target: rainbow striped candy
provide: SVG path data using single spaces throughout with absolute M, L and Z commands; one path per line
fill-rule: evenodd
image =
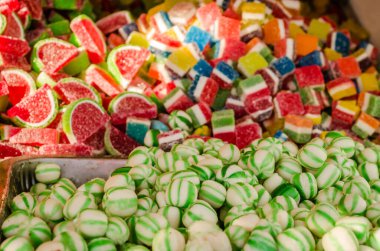
M 157 213 L 165 217 L 168 221 L 171 227 L 175 229 L 178 229 L 180 225 L 182 216 L 182 212 L 180 208 L 172 206 L 164 206 L 159 209 Z
M 255 152 L 251 154 L 248 163 L 248 167 L 252 170 L 257 177 L 259 179 L 263 179 L 267 178 L 274 172 L 275 164 L 275 160 L 273 155 L 270 151 L 260 149 Z
M 253 186 L 250 185 L 245 183 L 235 183 L 237 184 L 232 184 L 228 189 L 226 195 L 226 201 L 228 205 L 232 207 L 234 206 L 243 205 L 253 206 L 257 205 L 258 195 L 256 191 Z
M 13 236 L 3 241 L 0 247 L 0 250 L 5 251 L 33 251 L 34 249 L 32 245 L 28 239 L 23 237 L 17 236 Z
M 225 187 L 219 183 L 215 181 L 211 180 L 207 180 L 202 183 L 199 193 L 199 199 L 203 200 L 209 203 L 213 208 L 217 209 L 223 206 L 224 203 L 226 199 L 226 196 L 227 192 Z
M 346 228 L 341 226 L 338 226 L 333 228 L 323 236 L 322 241 L 322 245 L 324 249 L 324 250 L 328 251 L 343 250 L 359 250 L 359 244 L 357 239 L 352 231 Z
M 143 216 L 137 219 L 136 225 L 135 228 L 137 239 L 142 243 L 148 246 L 152 246 L 152 244 L 154 237 L 159 231 L 159 230 L 164 229 L 170 227 L 169 223 L 168 222 L 165 217 L 159 214 L 154 213 L 150 213 Z
M 323 165 L 327 158 L 327 154 L 326 150 L 322 147 L 318 145 L 312 144 L 305 144 L 299 151 L 297 155 L 297 157 L 301 165 L 308 169 L 312 170 L 316 170 L 320 168 Z
M 189 227 L 192 224 L 197 221 L 206 221 L 217 224 L 216 223 L 218 222 L 218 217 L 216 211 L 206 202 L 201 200 L 197 200 L 187 208 L 185 210 L 182 218 L 182 222 L 185 227 Z
M 291 183 L 296 187 L 300 194 L 302 199 L 310 199 L 314 198 L 317 194 L 318 193 L 317 182 L 313 174 L 309 173 L 300 173 L 302 174 L 297 174 L 292 177 Z
M 132 190 L 122 187 L 116 187 L 112 188 L 106 192 L 103 198 L 102 203 L 103 208 L 107 215 L 111 216 L 128 217 L 132 215 L 136 212 L 137 208 L 137 197 L 136 193 Z
M 157 232 L 154 237 L 152 243 L 152 250 L 157 251 L 163 250 L 170 251 L 177 251 L 184 250 L 185 246 L 185 239 L 183 235 L 178 231 L 175 229 L 168 227 L 169 228 L 162 229 Z
M 106 233 L 108 225 L 108 218 L 106 214 L 102 211 L 95 209 L 86 209 L 80 213 L 77 219 L 76 225 L 79 233 L 80 233 L 86 238 L 95 238 L 104 236 Z
M 115 244 L 110 239 L 103 237 L 99 238 L 96 238 L 91 240 L 88 244 L 88 250 L 91 251 L 105 251 L 103 250 L 112 251 L 117 251 Z
M 40 163 L 36 166 L 35 173 L 37 181 L 42 183 L 49 184 L 56 183 L 60 177 L 61 173 L 61 169 L 59 165 L 55 163 Z
M 309 215 L 306 220 L 306 223 L 309 230 L 315 235 L 321 238 L 324 234 L 331 230 L 335 225 L 335 223 L 340 217 L 339 213 L 338 212 L 335 208 L 335 207 L 329 204 L 325 203 L 321 203 L 312 208 L 312 209 L 309 214 Z
M 126 222 L 122 218 L 113 216 L 108 218 L 108 226 L 106 231 L 105 236 L 111 240 L 112 240 L 115 245 L 121 245 L 123 244 L 129 239 L 130 235 L 130 230 Z
M 232 244 L 233 248 L 238 249 L 242 249 L 243 247 L 246 243 L 250 234 L 247 230 L 240 226 L 232 225 L 234 226 L 230 226 L 224 230 Z
M 198 195 L 198 191 L 196 185 L 193 183 L 189 181 L 182 179 L 176 179 L 171 182 L 167 188 L 165 195 L 166 200 L 169 205 L 178 207 L 183 208 L 185 208 L 189 206 L 196 201 Z
M 96 209 L 97 205 L 93 196 L 84 192 L 77 192 L 77 193 L 67 201 L 63 208 L 63 214 L 66 220 L 72 220 L 78 216 L 80 212 L 86 209 Z
M 25 212 L 31 213 L 33 212 L 35 207 L 36 207 L 37 201 L 35 197 L 30 193 L 26 192 L 24 192 L 20 194 L 13 198 L 11 205 L 11 209 L 13 213 L 14 212 L 20 210 L 27 211 Z
M 87 251 L 88 249 L 86 241 L 85 241 L 81 235 L 73 231 L 66 231 L 68 232 L 64 232 L 54 238 L 54 240 L 63 244 L 65 248 L 65 250 L 66 250 Z

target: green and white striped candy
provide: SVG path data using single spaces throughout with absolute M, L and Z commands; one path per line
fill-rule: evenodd
M 364 161 L 358 166 L 358 170 L 361 176 L 367 180 L 369 182 L 373 180 L 378 180 L 379 178 L 379 171 L 377 165 L 377 164 L 366 161 Z
M 203 200 L 209 203 L 213 208 L 217 209 L 223 206 L 224 203 L 226 199 L 226 196 L 227 192 L 225 187 L 216 181 L 208 180 L 202 183 L 199 193 L 199 199 Z
M 294 200 L 295 203 L 298 204 L 300 202 L 301 198 L 300 194 L 295 186 L 294 186 L 290 184 L 283 184 L 273 191 L 272 196 L 273 198 L 281 196 L 284 196 L 289 197 Z M 281 202 L 280 204 L 282 205 Z M 285 207 L 284 209 L 286 209 Z
M 263 185 L 268 192 L 272 194 L 274 190 L 275 190 L 282 185 L 286 183 L 286 182 L 279 174 L 275 173 L 272 173 L 263 183 Z
M 294 221 L 290 214 L 286 211 L 287 210 L 275 208 L 266 214 L 265 217 L 268 221 L 279 223 L 279 224 L 283 230 L 290 228 L 294 226 Z
M 71 179 L 66 178 L 61 178 L 51 187 L 60 186 L 65 186 L 72 190 L 74 193 L 77 189 L 76 185 L 70 180 Z
M 194 147 L 181 144 L 179 144 L 172 147 L 171 152 L 174 152 L 178 154 L 182 159 L 187 160 L 189 157 L 199 155 L 199 153 L 198 149 Z
M 308 144 L 313 144 L 317 145 L 321 147 L 324 147 L 325 145 L 325 144 L 324 140 L 318 137 L 315 137 L 317 138 L 313 138 L 310 142 L 309 140 Z
M 232 144 L 224 144 L 218 151 L 218 156 L 221 161 L 225 164 L 230 164 L 237 163 L 240 158 L 240 152 L 237 146 Z
M 138 207 L 136 212 L 135 213 L 136 216 L 142 216 L 148 213 L 156 213 L 158 210 L 158 206 L 155 201 L 148 197 L 138 198 Z
M 294 220 L 294 223 L 296 227 L 298 226 L 302 226 L 307 227 L 306 222 L 306 220 L 310 213 L 310 210 L 305 208 L 294 208 L 290 213 Z
M 292 210 L 296 208 L 298 208 L 298 204 L 291 196 L 281 195 L 273 198 L 273 202 L 274 201 L 281 205 L 286 211 L 290 212 Z
M 129 154 L 127 162 L 127 166 L 129 166 L 134 167 L 132 166 L 143 164 L 148 165 L 152 165 L 152 160 L 150 155 L 148 152 L 148 148 L 143 146 L 140 146 L 136 148 Z
M 169 228 L 162 229 L 157 232 L 153 239 L 152 246 L 152 250 L 155 251 L 159 251 L 163 250 L 168 251 L 181 251 L 185 249 L 185 239 L 183 235 L 178 231 L 175 229 L 168 227 Z
M 81 235 L 75 232 L 71 231 L 66 231 L 68 232 L 64 232 L 59 235 L 55 237 L 54 241 L 56 241 L 61 242 L 64 246 L 66 251 L 67 250 L 86 251 L 88 250 L 87 244 L 86 242 Z
M 279 234 L 277 237 L 278 250 L 288 251 L 297 250 L 314 250 L 315 248 L 315 241 L 313 236 L 307 228 L 301 226 L 299 227 L 290 228 Z
M 164 151 L 158 147 L 150 147 L 149 149 L 148 147 L 148 152 L 152 159 L 153 165 L 154 167 L 156 164 L 156 160 L 160 155 L 164 153 Z
M 191 117 L 184 111 L 180 110 L 176 110 L 172 112 L 171 112 L 169 116 L 168 121 L 169 126 L 173 129 L 180 129 L 186 131 L 192 131 L 194 127 L 193 128 L 193 123 Z
M 210 243 L 206 240 L 200 239 L 202 238 L 196 238 L 198 239 L 189 240 L 186 244 L 185 250 L 188 251 L 201 251 L 199 250 L 206 251 L 212 251 L 214 250 L 212 244 Z
M 102 237 L 100 238 L 92 239 L 88 244 L 88 250 L 91 251 L 106 251 L 104 250 L 111 251 L 117 251 L 116 247 L 112 240 L 109 239 L 104 237 Z
M 187 139 L 181 144 L 185 145 L 190 146 L 197 149 L 200 152 L 198 153 L 202 153 L 204 148 L 205 143 L 202 139 L 198 138 L 189 138 L 191 139 Z
M 242 249 L 246 243 L 250 235 L 250 233 L 245 229 L 243 227 L 234 225 L 235 226 L 230 226 L 223 231 L 227 234 L 227 235 L 234 249 Z
M 61 250 L 65 250 L 65 249 L 64 245 L 60 242 L 56 241 L 49 241 L 40 245 L 36 250 L 37 251 L 48 251 Z
M 194 165 L 198 164 L 201 160 L 205 159 L 206 157 L 202 155 L 192 155 L 194 156 L 190 156 L 187 160 L 190 165 Z
M 95 238 L 104 236 L 107 230 L 108 224 L 108 218 L 106 214 L 102 211 L 95 209 L 86 209 L 80 213 L 77 219 L 76 225 L 77 225 L 78 232 L 82 234 L 85 238 Z
M 153 168 L 152 166 L 144 165 L 137 165 L 132 168 L 129 172 L 130 177 L 133 179 L 135 185 L 137 190 L 139 191 L 143 189 L 152 188 L 156 182 L 157 176 L 158 171 Z
M 364 245 L 360 245 L 359 248 L 360 251 L 374 251 L 376 250 L 371 247 Z
M 243 205 L 238 205 L 240 206 L 236 206 L 229 209 L 224 218 L 224 226 L 226 227 L 230 225 L 232 221 L 236 219 L 241 216 L 249 214 L 256 214 L 256 213 L 255 209 L 251 206 Z
M 296 174 L 298 174 L 302 172 L 302 168 L 297 159 L 296 159 L 292 157 L 284 157 L 280 159 L 276 166 L 276 172 L 284 179 L 289 182 L 290 182 L 291 178 Z
M 29 240 L 23 237 L 16 236 L 12 236 L 4 241 L 1 245 L 0 248 L 1 251 L 33 251 L 34 249 L 32 245 Z
M 58 185 L 54 185 L 51 190 L 50 198 L 58 201 L 63 205 L 65 204 L 68 199 L 72 197 L 75 192 L 70 188 L 67 186 L 60 184 Z
M 187 166 L 179 165 L 177 167 L 177 162 L 179 162 L 181 159 L 179 155 L 179 154 L 172 152 L 168 152 L 164 153 L 157 158 L 157 167 L 160 171 L 164 172 L 175 171 L 185 170 Z M 178 163 L 179 164 L 181 164 L 182 163 Z
M 109 177 L 104 186 L 104 192 L 106 192 L 113 188 L 125 188 L 131 190 L 135 190 L 135 183 L 131 176 L 128 174 L 119 174 Z
M 48 187 L 46 184 L 42 183 L 37 183 L 33 185 L 30 190 L 30 193 L 34 195 L 34 196 L 38 196 L 41 192 L 49 188 Z
M 160 130 L 154 129 L 149 129 L 145 135 L 144 140 L 144 145 L 148 147 L 155 147 L 159 146 L 158 139 L 158 135 L 160 134 Z
M 310 173 L 300 173 L 302 174 L 297 174 L 292 177 L 291 183 L 296 187 L 300 194 L 302 199 L 310 199 L 314 198 L 317 194 L 318 193 L 317 182 L 314 176 Z
M 368 147 L 363 150 L 358 152 L 356 155 L 356 159 L 357 159 L 359 163 L 368 162 L 373 163 L 375 164 L 379 162 L 380 155 L 379 154 L 376 150 L 370 147 Z
M 46 221 L 58 221 L 62 219 L 63 219 L 63 206 L 58 200 L 54 199 L 47 198 L 37 204 L 34 214 L 35 214 L 35 216 L 39 217 Z
M 321 203 L 312 208 L 312 209 L 309 214 L 309 215 L 306 220 L 306 223 L 309 230 L 315 235 L 321 238 L 324 234 L 331 230 L 335 225 L 335 223 L 340 217 L 339 213 L 338 212 L 335 208 L 335 207 L 329 204 L 325 203 Z
M 162 173 L 157 176 L 155 185 L 154 187 L 156 191 L 165 191 L 172 180 L 172 176 L 173 176 L 175 172 L 165 172 L 167 173 Z
M 301 208 L 305 208 L 310 210 L 311 209 L 315 206 L 314 202 L 313 202 L 309 200 L 303 200 L 300 204 L 299 202 L 299 207 Z
M 330 163 L 326 163 L 316 172 L 315 176 L 317 183 L 318 189 L 324 189 L 330 187 L 331 187 L 339 180 L 341 176 L 341 172 L 339 168 L 334 164 Z
M 291 157 L 296 157 L 297 153 L 299 149 L 297 145 L 293 142 L 291 141 L 287 141 L 282 143 L 283 147 L 283 153 L 289 155 Z
M 214 179 L 215 177 L 215 173 L 209 168 L 204 166 L 198 165 L 190 165 L 192 166 L 188 169 L 196 173 L 200 179 L 201 182 Z
M 367 207 L 367 203 L 365 199 L 364 199 L 358 194 L 345 194 L 341 199 L 338 205 L 338 209 L 339 209 L 341 214 L 346 215 L 364 215 Z
M 258 184 L 254 185 L 253 186 L 257 193 L 258 197 L 257 202 L 257 206 L 260 207 L 268 203 L 272 198 L 270 194 L 262 185 Z
M 246 230 L 250 232 L 254 229 L 260 220 L 260 217 L 255 213 L 248 213 L 236 217 L 236 218 L 231 221 L 230 225 L 233 226 L 240 226 L 244 228 Z
M 380 201 L 380 180 L 375 180 L 370 182 L 371 190 L 370 199 L 375 201 L 378 202 Z
M 258 195 L 256 191 L 253 186 L 250 185 L 245 183 L 238 183 L 231 185 L 228 189 L 226 195 L 226 201 L 228 205 L 232 207 L 235 206 L 241 205 L 256 206 L 258 199 Z
M 89 208 L 96 209 L 97 207 L 94 197 L 90 194 L 88 194 L 85 192 L 77 192 L 74 196 L 69 199 L 63 208 L 63 216 L 64 216 L 66 220 L 72 220 L 76 218 L 79 214 L 81 212 L 86 209 L 91 209 Z
M 136 193 L 132 190 L 125 188 L 122 187 L 118 188 L 113 188 L 107 191 L 105 194 L 102 202 L 103 208 L 107 215 L 111 216 L 128 217 L 132 215 L 136 212 L 137 208 L 137 197 Z
M 125 244 L 120 247 L 120 251 L 148 251 L 150 250 L 146 247 L 142 245 L 136 245 L 131 243 L 127 243 Z
M 182 218 L 182 222 L 185 227 L 189 227 L 192 224 L 197 221 L 207 221 L 216 224 L 218 221 L 218 217 L 216 212 L 211 206 L 211 205 L 206 202 L 201 200 L 197 200 L 187 208 L 185 210 Z
M 24 192 L 20 194 L 13 198 L 11 205 L 11 208 L 12 212 L 16 211 L 21 210 L 25 211 L 31 214 L 36 206 L 37 202 L 36 198 L 30 193 L 26 192 Z
M 274 237 L 278 236 L 278 234 L 282 232 L 282 230 L 281 226 L 277 223 L 268 221 L 267 219 L 260 219 L 260 220 L 257 224 L 254 229 L 254 231 L 264 231 L 270 233 L 271 236 Z
M 254 185 L 259 184 L 259 180 L 258 179 L 255 175 L 253 171 L 249 169 L 244 169 L 244 171 L 246 175 L 247 179 L 246 177 L 246 182 L 251 185 Z
M 378 228 L 377 228 L 372 231 L 371 232 L 368 240 L 367 243 L 369 246 L 376 250 L 380 250 L 380 229 Z
M 351 158 L 354 155 L 355 151 L 355 143 L 353 139 L 349 137 L 343 136 L 344 137 L 340 137 L 333 139 L 330 145 L 330 146 L 334 147 L 339 148 L 344 152 L 347 158 Z
M 347 250 L 359 250 L 359 244 L 357 239 L 352 231 L 346 228 L 341 226 L 338 226 L 333 228 L 323 236 L 322 241 L 322 245 L 325 251 Z
M 212 150 L 218 151 L 221 147 L 225 145 L 225 143 L 220 139 L 214 138 L 210 138 L 212 139 L 207 140 L 204 145 L 204 152 L 206 152 Z
M 343 193 L 348 194 L 354 193 L 360 195 L 362 198 L 367 199 L 369 198 L 371 192 L 371 188 L 369 184 L 363 177 L 357 176 L 351 180 L 346 182 L 343 187 Z
M 160 208 L 164 207 L 168 205 L 168 203 L 166 199 L 166 192 L 164 191 L 160 191 L 156 193 L 156 203 L 157 203 L 159 208 Z
M 69 231 L 76 231 L 76 227 L 74 222 L 72 221 L 63 221 L 54 226 L 53 230 L 54 236 L 57 236 L 64 232 Z
M 207 152 L 206 150 L 203 154 L 203 156 L 208 157 L 220 158 L 219 157 L 219 152 L 215 150 L 208 150 Z
M 329 146 L 334 139 L 339 138 L 344 136 L 341 132 L 335 131 L 329 131 L 325 136 L 324 141 L 326 146 Z
M 217 158 L 210 156 L 207 157 L 203 159 L 198 162 L 198 165 L 207 167 L 216 172 L 222 168 L 223 166 L 223 164 L 221 160 Z
M 334 206 L 336 206 L 338 205 L 340 200 L 343 196 L 343 192 L 339 190 L 335 187 L 330 187 L 319 191 L 315 199 L 318 203 L 322 203 L 323 202 L 328 203 Z
M 198 191 L 196 185 L 193 183 L 189 181 L 182 179 L 174 179 L 169 185 L 166 191 L 165 195 L 166 201 L 168 205 L 175 206 L 181 208 L 185 208 L 189 206 L 196 201 L 198 195 Z
M 105 180 L 101 178 L 95 178 L 85 183 L 78 188 L 78 191 L 86 192 L 93 195 L 97 204 L 100 203 L 104 194 L 104 190 Z
M 366 213 L 366 217 L 373 223 L 375 224 L 380 218 L 380 205 L 379 201 L 368 206 Z
M 118 217 L 109 217 L 108 220 L 108 225 L 107 230 L 105 234 L 106 237 L 112 240 L 115 245 L 121 245 L 125 243 L 129 239 L 130 235 L 130 230 L 126 222 L 122 218 Z
M 144 189 L 140 190 L 137 194 L 137 197 L 140 198 L 147 197 L 152 199 L 155 200 L 156 194 L 157 192 L 153 189 Z
M 181 171 L 178 171 L 173 174 L 172 179 L 173 180 L 179 179 L 184 180 L 191 182 L 199 189 L 200 187 L 200 179 L 196 172 L 195 172 L 191 170 L 185 170 Z
M 266 218 L 273 210 L 280 209 L 285 209 L 280 204 L 276 202 L 273 199 L 261 207 L 256 209 L 261 218 Z
M 40 163 L 36 166 L 35 173 L 37 181 L 43 183 L 47 184 L 51 184 L 57 182 L 60 177 L 61 173 L 61 169 L 59 165 L 55 163 Z
M 277 245 L 275 240 L 272 236 L 268 231 L 260 230 L 253 230 L 249 237 L 247 241 L 242 250 L 245 251 L 259 251 L 263 250 L 270 251 L 276 251 L 277 249 Z
M 258 150 L 262 149 L 271 152 L 276 162 L 280 159 L 281 154 L 283 150 L 283 146 L 281 141 L 277 139 L 272 137 L 267 137 L 269 138 L 262 139 L 259 143 L 257 147 Z
M 182 212 L 178 207 L 170 206 L 164 206 L 159 209 L 157 213 L 165 217 L 168 221 L 171 227 L 175 229 L 178 229 L 181 223 L 182 216 Z
M 259 179 L 265 179 L 269 177 L 270 175 L 274 173 L 275 165 L 275 159 L 272 153 L 267 150 L 260 149 L 250 155 L 248 166 L 254 173 L 257 177 Z
M 347 216 L 340 219 L 336 222 L 336 226 L 340 226 L 348 229 L 352 231 L 355 235 L 359 242 L 359 244 L 364 244 L 367 240 L 369 238 L 369 234 L 372 227 L 371 223 L 367 218 L 358 216 Z
M 2 233 L 6 238 L 16 235 L 25 236 L 29 235 L 28 234 L 28 229 L 30 221 L 32 217 L 25 211 L 18 211 L 14 212 L 5 219 L 1 227 Z
M 301 165 L 306 168 L 312 170 L 316 170 L 320 168 L 323 165 L 327 158 L 327 154 L 326 150 L 322 147 L 314 144 L 306 144 L 306 145 L 302 147 L 299 151 L 297 155 L 297 157 Z
M 50 189 L 47 189 L 43 191 L 38 195 L 37 200 L 37 202 L 40 202 L 50 197 L 51 191 Z
M 248 163 L 250 155 L 253 152 L 251 151 L 247 153 L 243 153 L 242 152 L 241 157 L 237 164 L 239 166 L 243 169 L 246 170 L 248 170 Z
M 170 227 L 169 223 L 165 217 L 159 214 L 153 213 L 151 213 L 138 218 L 135 229 L 136 231 L 137 239 L 142 243 L 148 246 L 152 246 L 153 239 L 156 234 L 162 229 Z

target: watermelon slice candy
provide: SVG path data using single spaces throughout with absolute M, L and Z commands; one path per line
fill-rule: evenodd
M 105 153 L 104 136 L 105 138 L 106 127 L 104 126 L 99 129 L 99 130 L 84 141 L 84 144 L 93 148 L 93 154 L 96 155 L 102 155 Z
M 57 130 L 56 129 L 46 128 L 15 128 L 14 130 L 10 129 L 9 135 L 9 141 L 10 143 L 14 143 L 32 146 L 41 146 L 47 144 L 58 144 L 59 140 L 59 134 Z
M 102 101 L 100 96 L 94 88 L 90 86 L 80 79 L 69 77 L 71 78 L 65 78 L 60 80 L 54 88 L 54 89 L 59 96 L 63 101 L 65 104 L 69 104 L 77 100 L 84 98 L 89 98 L 94 100 L 99 103 Z
M 20 7 L 21 8 L 17 11 L 17 15 L 23 28 L 26 29 L 28 28 L 31 22 L 31 14 L 27 6 L 24 2 L 21 2 Z
M 30 12 L 32 18 L 36 20 L 41 20 L 42 18 L 42 13 L 43 15 L 42 9 L 42 5 L 40 0 L 23 0 L 23 2 L 27 7 Z
M 21 69 L 25 71 L 30 71 L 31 67 L 25 57 L 20 57 L 7 53 L 0 52 L 0 71 L 4 69 L 15 68 Z
M 132 22 L 133 20 L 131 13 L 128 11 L 119 11 L 105 17 L 97 21 L 96 25 L 104 34 L 108 34 L 115 31 L 123 26 Z
M 5 81 L 1 81 L 0 79 L 0 97 L 5 96 L 9 94 L 9 91 L 8 86 Z
M 56 155 L 70 157 L 79 157 L 77 156 L 85 157 L 92 156 L 93 154 L 93 147 L 82 144 L 54 144 L 52 145 L 45 145 L 40 147 L 38 153 L 39 155 L 54 156 Z
M 129 137 L 127 135 L 116 128 L 110 125 L 107 125 L 104 140 L 105 148 L 107 152 L 111 155 L 116 156 L 128 156 L 131 151 L 135 148 L 139 146 L 139 145 L 136 141 Z
M 2 78 L 4 80 L 8 87 L 9 91 L 9 100 L 11 104 L 15 105 L 21 101 L 25 97 L 33 95 L 36 91 L 36 88 L 34 80 L 30 74 L 25 71 L 18 69 L 6 69 L 1 72 Z
M 21 57 L 27 54 L 30 50 L 29 43 L 25 40 L 20 39 L 8 36 L 0 35 L 0 52 L 7 53 L 20 57 Z
M 1 1 L 0 2 L 0 13 L 7 14 L 8 14 L 19 9 L 20 8 L 20 4 L 18 0 L 3 0 Z
M 93 86 L 100 91 L 103 92 L 109 96 L 113 96 L 117 95 L 123 91 L 121 87 L 108 72 L 96 65 L 90 65 L 85 72 L 85 81 L 89 84 Z
M 6 15 L 7 23 L 5 31 L 4 31 L 3 35 L 9 36 L 21 39 L 25 39 L 24 26 L 22 22 L 17 14 L 13 12 L 13 13 Z
M 30 146 L 25 146 L 20 144 L 16 144 L 1 142 L 0 145 L 0 159 L 2 159 L 10 157 L 25 156 L 29 156 L 38 155 L 39 153 L 38 149 Z

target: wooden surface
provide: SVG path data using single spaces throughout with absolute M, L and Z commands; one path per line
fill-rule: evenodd
M 352 8 L 361 24 L 368 30 L 371 35 L 371 40 L 379 49 L 380 47 L 380 0 L 350 0 Z

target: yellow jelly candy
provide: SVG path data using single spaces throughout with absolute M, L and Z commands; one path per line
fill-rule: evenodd
M 294 23 L 290 23 L 289 28 L 289 34 L 290 38 L 291 38 L 295 39 L 297 35 L 302 34 L 300 35 L 305 34 L 304 30 L 301 27 Z
M 313 19 L 310 24 L 308 30 L 308 34 L 316 36 L 322 41 L 326 41 L 329 33 L 331 32 L 332 28 L 330 24 L 326 22 L 321 21 L 317 19 Z
M 144 34 L 139 32 L 133 31 L 129 36 L 127 40 L 127 44 L 131 45 L 135 45 L 140 47 L 148 49 L 150 44 L 149 43 L 149 42 Z
M 187 72 L 189 70 L 196 64 L 199 59 L 197 58 L 197 54 L 193 51 L 191 46 L 181 46 L 183 47 L 177 49 L 169 56 L 167 61 L 166 63 L 167 67 L 173 71 L 178 75 L 180 76 L 184 76 Z
M 366 73 L 362 73 L 358 78 L 357 81 L 360 92 L 375 91 L 380 90 L 378 81 L 375 74 Z
M 242 19 L 245 20 L 263 20 L 265 17 L 266 9 L 266 5 L 262 3 L 258 2 L 244 2 L 241 9 L 242 13 Z
M 259 70 L 268 67 L 268 63 L 262 55 L 256 52 L 251 52 L 240 58 L 239 57 L 238 64 L 238 68 L 246 77 L 253 76 L 257 70 Z
M 202 126 L 198 128 L 194 131 L 193 135 L 200 136 L 211 136 L 211 131 L 209 127 L 205 125 Z
M 341 54 L 338 52 L 330 48 L 325 48 L 324 51 L 324 53 L 326 57 L 329 61 L 334 61 L 338 59 L 342 58 L 342 54 Z

